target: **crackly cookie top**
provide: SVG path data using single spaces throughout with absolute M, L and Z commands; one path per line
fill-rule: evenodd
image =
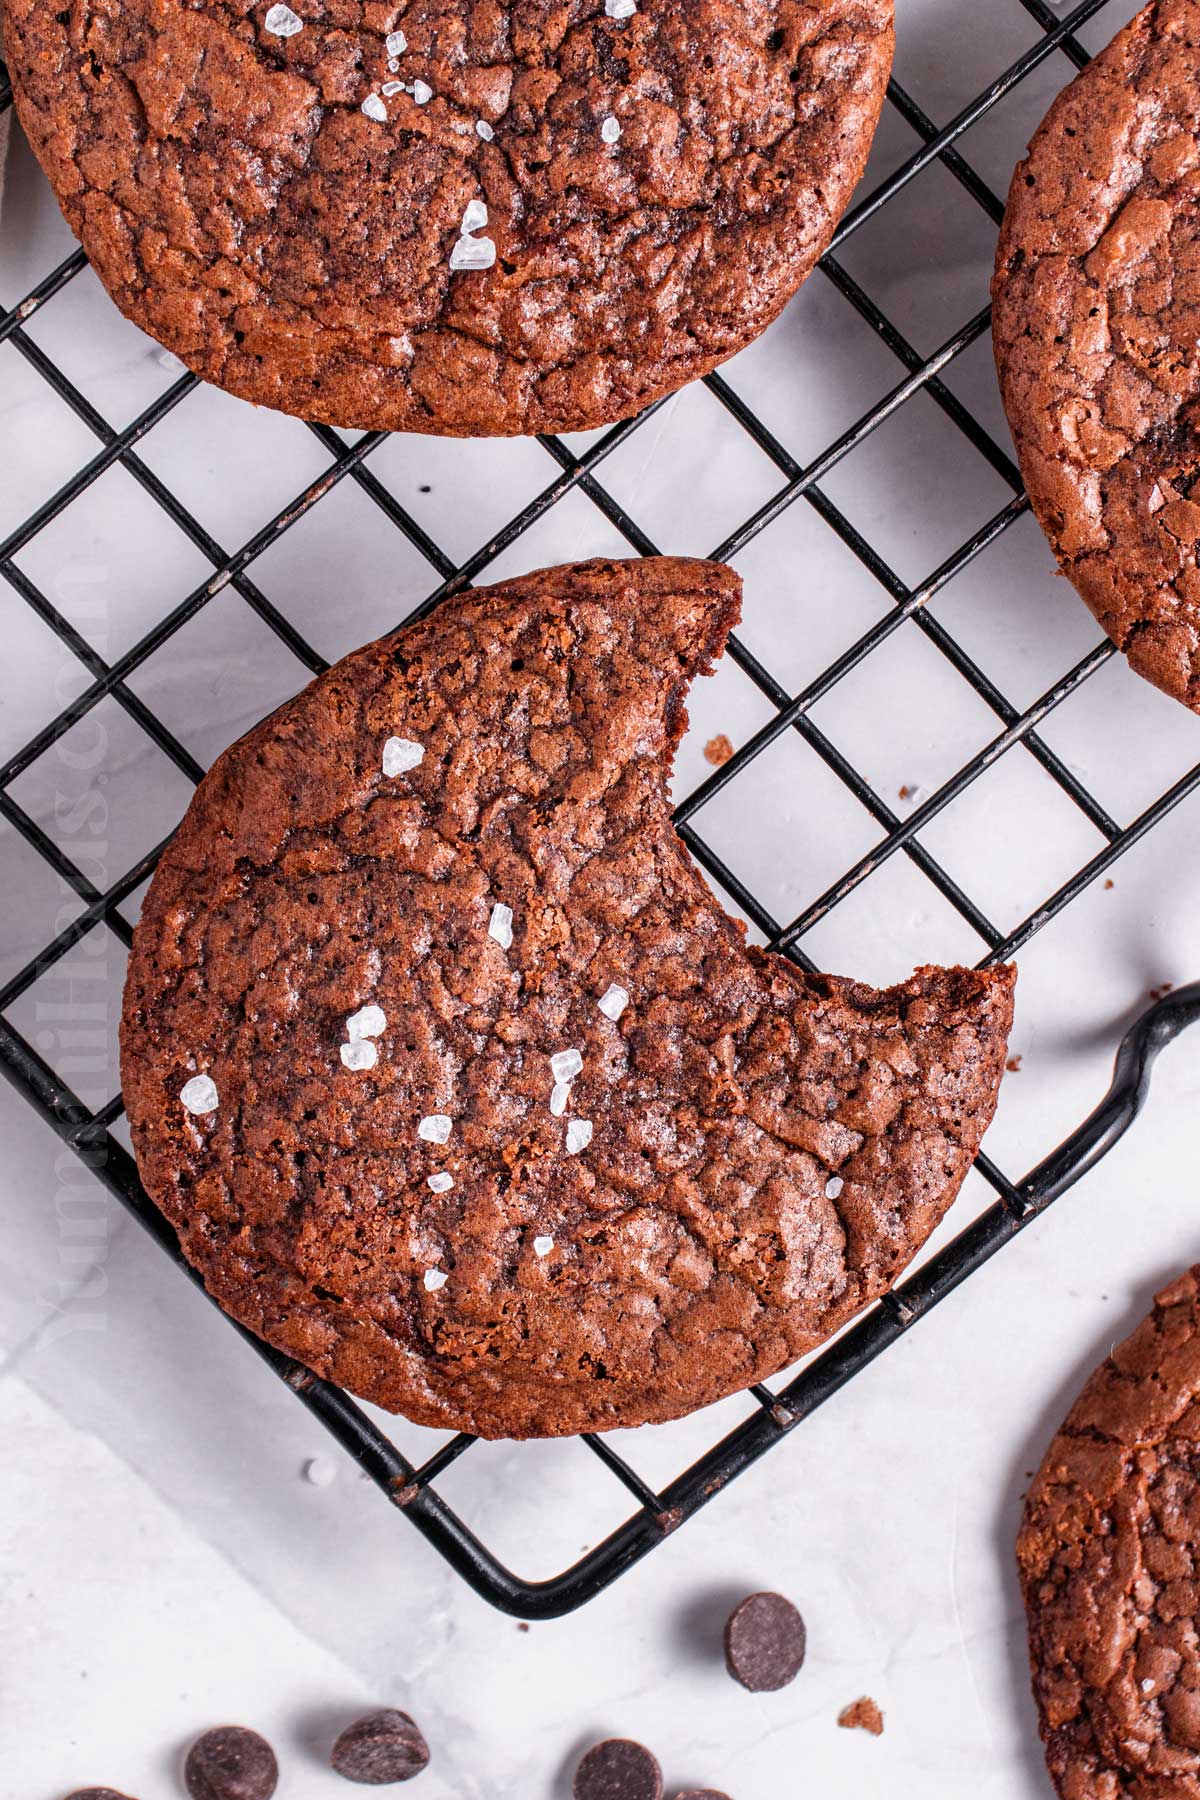
M 576 429 L 616 420 L 711 368 L 761 331 L 812 268 L 860 176 L 882 101 L 892 50 L 892 0 L 298 0 L 292 5 L 223 0 L 7 0 L 6 35 L 20 116 L 71 223 L 120 308 L 206 378 L 255 401 L 340 425 L 476 434 Z
M 924 970 L 890 993 L 800 972 L 783 958 L 748 950 L 676 838 L 664 789 L 689 680 L 719 652 L 739 606 L 739 579 L 720 564 L 659 559 L 556 569 L 447 602 L 427 619 L 348 657 L 226 752 L 208 775 L 157 871 L 135 939 L 122 1028 L 122 1082 L 141 1174 L 216 1298 L 255 1332 L 356 1392 L 423 1422 L 496 1435 L 551 1434 L 673 1417 L 779 1369 L 812 1347 L 893 1279 L 953 1199 L 993 1109 L 1011 1014 L 1011 971 Z
M 1200 1795 L 1200 1647 L 1196 1621 L 1200 1606 L 1200 1268 L 1192 1269 L 1157 1296 L 1152 1313 L 1092 1375 L 1047 1454 L 1028 1498 L 1017 1553 L 1028 1612 L 1035 1689 L 1050 1772 L 1062 1800 L 1197 1800 Z
M 1200 0 L 1155 0 L 1060 95 L 1014 177 L 996 263 L 994 337 L 1005 402 L 1031 500 L 1064 571 L 1137 672 L 1194 709 L 1200 709 L 1200 448 L 1196 412 L 1200 385 Z

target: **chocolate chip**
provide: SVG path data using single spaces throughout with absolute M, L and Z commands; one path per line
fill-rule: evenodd
M 348 1780 L 364 1784 L 379 1785 L 407 1781 L 421 1772 L 430 1760 L 429 1748 L 419 1728 L 406 1713 L 393 1709 L 383 1709 L 361 1718 L 346 1728 L 337 1739 L 331 1755 L 332 1768 Z
M 611 1739 L 600 1742 L 587 1751 L 576 1768 L 573 1785 L 573 1800 L 662 1800 L 663 1792 L 662 1774 L 658 1762 L 645 1747 L 631 1740 Z
M 270 1745 L 257 1732 L 238 1726 L 224 1726 L 206 1732 L 192 1745 L 185 1762 L 184 1781 L 191 1800 L 270 1800 L 278 1782 L 278 1764 Z
M 791 1602 L 778 1593 L 765 1592 L 750 1595 L 732 1612 L 725 1629 L 725 1657 L 729 1673 L 751 1692 L 777 1691 L 792 1682 L 803 1664 L 806 1647 L 806 1629 L 801 1615 Z

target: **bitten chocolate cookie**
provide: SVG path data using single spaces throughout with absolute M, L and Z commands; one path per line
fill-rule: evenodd
M 1200 1794 L 1200 1648 L 1196 1634 L 1197 1569 L 1200 1564 L 1200 1271 L 1197 1267 L 1159 1294 L 1150 1317 L 1094 1372 L 1047 1454 L 1027 1499 L 1017 1554 L 1028 1613 L 1034 1689 L 1050 1773 L 1062 1800 L 1195 1800 Z
M 660 559 L 561 567 L 451 600 L 427 619 L 348 657 L 221 756 L 201 787 L 151 886 L 132 952 L 122 1032 L 123 1087 L 142 1176 L 216 1299 L 255 1332 L 353 1391 L 422 1422 L 496 1436 L 566 1433 L 671 1418 L 772 1373 L 813 1347 L 892 1281 L 952 1201 L 994 1107 L 1011 1014 L 1012 971 L 925 970 L 885 994 L 747 949 L 673 833 L 664 789 L 691 679 L 716 657 L 739 610 L 739 578 L 716 563 Z
M 1141 676 L 1200 711 L 1200 439 L 1197 415 L 1200 378 L 1200 0 L 1155 0 L 1060 94 L 1014 177 L 999 245 L 994 288 L 994 341 L 1004 400 L 1032 504 L 1063 569 L 1109 636 Z
M 763 331 L 804 279 L 827 244 L 864 166 L 891 67 L 893 0 L 354 0 L 193 0 L 149 0 L 63 9 L 58 0 L 5 0 L 5 32 L 19 115 L 67 216 L 117 305 L 203 377 L 247 399 L 335 425 L 472 435 L 577 430 L 620 419 L 711 369 Z

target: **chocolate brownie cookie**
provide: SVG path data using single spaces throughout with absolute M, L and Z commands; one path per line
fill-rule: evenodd
M 670 1418 L 770 1374 L 812 1348 L 894 1279 L 952 1201 L 994 1107 L 1011 1013 L 1012 971 L 925 970 L 885 994 L 747 948 L 674 835 L 664 789 L 691 679 L 717 656 L 740 607 L 737 575 L 716 563 L 659 559 L 554 569 L 447 602 L 431 617 L 350 656 L 224 753 L 203 783 L 150 888 L 131 958 L 122 1034 L 123 1087 L 142 1176 L 215 1298 L 253 1331 L 356 1392 L 424 1423 L 493 1435 L 556 1434 Z
M 1196 1629 L 1200 1559 L 1200 1267 L 1159 1293 L 1151 1315 L 1093 1374 L 1048 1452 L 1028 1495 L 1017 1557 L 1028 1613 L 1034 1685 L 1050 1773 L 1062 1800 L 1196 1800 L 1200 1795 L 1200 1649 Z
M 1200 711 L 1200 437 L 1197 432 L 1200 387 L 1200 0 L 1155 0 L 1059 96 L 1014 178 L 999 244 L 994 292 L 994 339 L 1003 395 L 1032 504 L 1063 569 L 1110 637 L 1141 676 Z
M 119 307 L 205 378 L 250 400 L 338 425 L 469 435 L 575 430 L 619 419 L 713 368 L 763 331 L 814 266 L 863 170 L 891 66 L 893 0 L 340 0 L 192 0 L 138 0 L 63 9 L 58 0 L 5 0 L 6 33 L 19 114 L 69 220 Z

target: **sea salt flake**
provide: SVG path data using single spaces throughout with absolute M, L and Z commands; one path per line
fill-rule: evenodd
M 597 1003 L 599 1010 L 612 1021 L 618 1021 L 629 1003 L 630 996 L 627 990 L 614 982 L 606 990 Z
M 289 38 L 299 33 L 303 28 L 303 22 L 291 8 L 284 4 L 273 4 L 265 14 L 264 27 L 270 33 L 284 39 Z
M 387 111 L 383 101 L 376 93 L 370 93 L 361 104 L 361 111 L 368 117 L 378 122 L 387 122 Z
M 490 142 L 494 139 L 494 131 L 492 125 L 487 121 L 483 119 L 476 120 L 475 129 L 478 135 L 482 140 Z
M 485 204 L 477 199 L 472 199 L 466 206 L 460 228 L 461 233 L 465 236 L 481 229 L 488 224 L 488 210 Z
M 570 1093 L 570 1082 L 558 1082 L 553 1087 L 550 1099 L 550 1111 L 553 1117 L 562 1116 L 566 1109 Z
M 609 116 L 602 122 L 600 134 L 603 141 L 609 145 L 615 145 L 622 136 L 622 128 L 618 120 L 614 116 Z
M 425 753 L 424 747 L 417 742 L 400 737 L 390 737 L 384 744 L 382 760 L 383 775 L 390 777 L 412 770 L 423 761 Z
M 438 1269 L 430 1269 L 425 1272 L 423 1279 L 423 1284 L 427 1292 L 436 1292 L 446 1284 L 448 1277 L 446 1273 Z
M 384 96 L 390 97 L 403 90 L 404 84 L 397 80 L 393 80 L 382 83 L 381 91 Z
M 385 1013 L 378 1005 L 368 1004 L 350 1016 L 346 1022 L 347 1037 L 351 1040 L 366 1039 L 377 1037 L 385 1030 L 387 1022 Z
M 1152 1679 L 1146 1678 L 1141 1681 L 1140 1685 L 1141 1691 L 1145 1694 L 1152 1692 L 1154 1687 L 1154 1683 Z
M 444 1145 L 451 1135 L 452 1119 L 446 1114 L 434 1114 L 423 1117 L 420 1121 L 417 1130 L 419 1138 L 424 1141 Z
M 591 1120 L 573 1119 L 568 1124 L 566 1134 L 566 1149 L 568 1154 L 573 1156 L 584 1150 L 592 1142 L 593 1126 Z
M 398 60 L 394 58 L 389 58 L 387 64 L 388 71 L 394 75 L 399 69 L 400 65 Z
M 385 42 L 385 48 L 389 58 L 397 58 L 407 49 L 407 39 L 405 33 L 401 30 L 396 30 L 387 35 Z
M 207 1075 L 197 1075 L 188 1080 L 180 1091 L 180 1099 L 186 1110 L 195 1115 L 206 1115 L 216 1110 L 219 1103 L 218 1091 L 211 1077 Z
M 548 1256 L 554 1248 L 554 1240 L 548 1236 L 537 1236 L 533 1242 L 533 1248 L 536 1255 L 540 1258 Z
M 488 935 L 505 949 L 511 947 L 513 937 L 512 926 L 513 916 L 512 909 L 504 903 L 496 903 L 491 912 L 488 929 Z
M 492 267 L 496 260 L 496 248 L 492 239 L 462 236 L 455 244 L 450 254 L 449 265 L 452 272 L 485 270 Z
M 365 1039 L 357 1038 L 340 1045 L 341 1060 L 347 1069 L 359 1071 L 374 1067 L 378 1059 L 378 1051 L 375 1044 Z
M 835 1201 L 841 1194 L 844 1188 L 844 1180 L 837 1176 L 833 1176 L 825 1183 L 825 1197 Z
M 412 93 L 414 101 L 419 105 L 426 105 L 433 98 L 433 90 L 427 83 L 418 78 L 413 82 Z
M 331 1458 L 319 1456 L 307 1460 L 303 1466 L 302 1472 L 305 1480 L 318 1488 L 329 1487 L 337 1477 L 337 1467 Z
M 557 1083 L 569 1083 L 579 1074 L 583 1067 L 583 1058 L 578 1049 L 572 1048 L 551 1054 L 549 1060 L 552 1073 Z
M 454 1186 L 453 1177 L 447 1172 L 441 1171 L 430 1175 L 427 1179 L 427 1184 L 431 1191 L 438 1194 L 451 1190 Z
M 605 12 L 608 17 L 615 20 L 622 21 L 633 16 L 637 10 L 636 0 L 605 0 Z

